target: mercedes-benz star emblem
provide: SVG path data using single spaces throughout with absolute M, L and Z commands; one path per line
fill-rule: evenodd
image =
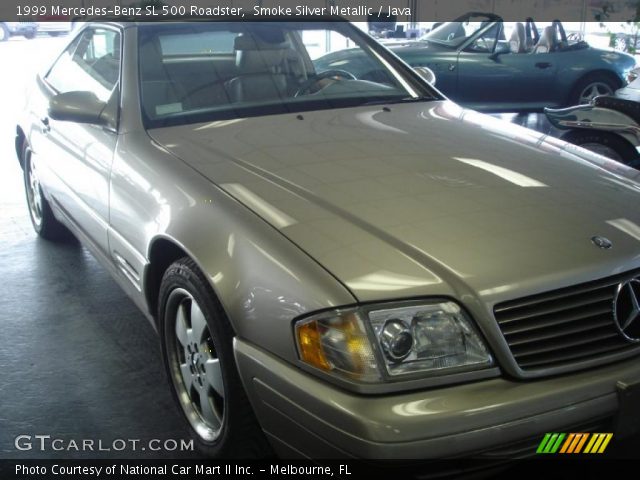
M 611 241 L 608 239 L 604 237 L 600 236 L 593 236 L 591 239 L 592 243 L 598 247 L 602 249 L 611 249 L 613 245 Z
M 624 338 L 628 341 L 635 343 L 640 342 L 640 279 L 635 278 L 619 284 L 613 302 L 613 314 L 615 325 Z

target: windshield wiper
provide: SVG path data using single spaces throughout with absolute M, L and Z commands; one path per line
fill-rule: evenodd
M 363 104 L 363 106 L 373 105 L 388 104 L 411 103 L 424 102 L 437 100 L 435 97 L 427 96 L 419 96 L 417 97 L 411 97 L 395 98 L 375 100 L 369 101 Z

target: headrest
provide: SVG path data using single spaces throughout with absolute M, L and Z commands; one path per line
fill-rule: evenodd
M 509 43 L 511 53 L 521 53 L 525 52 L 526 47 L 525 42 L 525 26 L 521 23 L 516 23 L 515 27 L 511 35 Z
M 283 35 L 276 39 L 280 41 L 268 41 L 254 34 L 243 34 L 236 37 L 234 43 L 234 50 L 238 51 L 259 50 L 276 50 L 289 48 L 289 44 L 286 40 Z M 268 40 L 275 40 L 273 36 Z
M 282 41 L 275 43 L 266 41 L 253 35 L 244 34 L 237 37 L 234 42 L 234 49 L 236 53 L 236 66 L 245 73 L 257 73 L 268 72 L 274 67 L 282 64 L 285 54 L 290 49 L 290 44 L 285 39 L 282 34 L 280 39 L 273 35 L 270 40 L 277 39 Z
M 552 26 L 547 26 L 549 27 L 545 27 L 542 34 L 542 38 L 544 38 L 546 42 L 550 43 L 551 45 L 555 44 L 555 28 Z
M 555 45 L 555 32 L 554 27 L 550 26 L 544 28 L 542 35 L 534 50 L 535 53 L 545 53 L 549 52 L 553 50 Z

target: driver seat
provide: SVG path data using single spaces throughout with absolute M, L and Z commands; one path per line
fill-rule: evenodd
M 526 53 L 526 41 L 525 28 L 522 23 L 516 23 L 515 27 L 511 35 L 509 42 L 510 49 L 511 53 Z
M 267 41 L 252 35 L 243 34 L 235 38 L 234 48 L 236 59 L 236 65 L 239 75 L 227 82 L 226 87 L 232 102 L 251 102 L 286 97 L 288 92 L 287 76 L 282 70 L 283 65 L 286 55 L 290 48 L 289 44 L 282 35 L 274 41 Z
M 556 45 L 555 34 L 555 30 L 553 26 L 545 27 L 540 38 L 538 42 L 534 48 L 533 53 L 548 53 L 554 50 Z
M 170 107 L 182 109 L 182 101 L 186 94 L 182 84 L 173 77 L 165 64 L 160 42 L 157 38 L 147 41 L 140 46 L 141 101 L 144 113 L 150 118 L 156 118 L 165 110 Z

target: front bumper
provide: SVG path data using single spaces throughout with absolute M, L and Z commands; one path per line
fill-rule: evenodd
M 562 432 L 574 426 L 584 425 L 597 419 L 613 418 L 617 412 L 619 403 L 616 385 L 619 380 L 631 385 L 640 382 L 640 363 L 637 358 L 587 371 L 540 380 L 521 382 L 500 378 L 415 392 L 378 396 L 358 395 L 336 388 L 237 338 L 234 346 L 239 372 L 258 419 L 277 452 L 284 456 L 303 456 L 315 458 L 418 459 L 446 458 L 473 455 L 532 438 L 541 440 L 546 432 Z

